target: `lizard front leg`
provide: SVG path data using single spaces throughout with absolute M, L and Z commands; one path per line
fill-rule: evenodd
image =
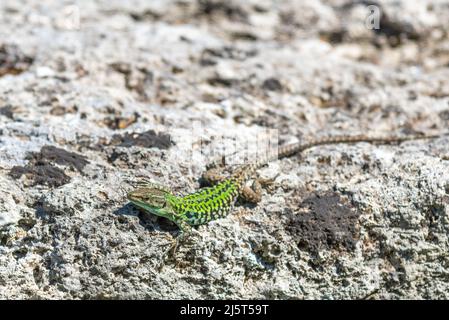
M 180 234 L 175 238 L 171 248 L 170 250 L 172 255 L 175 253 L 178 246 L 181 242 L 183 242 L 191 237 L 195 235 L 202 235 L 184 220 L 178 220 L 173 220 L 180 230 Z
M 173 220 L 178 227 L 179 227 L 180 231 L 180 236 L 185 236 L 185 234 L 189 234 L 193 232 L 193 230 L 192 226 L 188 224 L 185 220 L 178 219 L 174 219 L 176 220 Z

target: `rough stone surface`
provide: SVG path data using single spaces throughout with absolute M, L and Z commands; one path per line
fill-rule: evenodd
M 172 255 L 168 252 L 179 230 L 170 222 L 138 211 L 126 202 L 126 194 L 140 175 L 185 193 L 197 189 L 205 164 L 233 148 L 240 150 L 255 147 L 254 138 L 273 131 L 282 143 L 305 137 L 366 133 L 379 134 L 446 131 L 449 124 L 449 6 L 447 1 L 368 1 L 336 0 L 325 1 L 141 0 L 77 1 L 73 2 L 1 0 L 0 5 L 0 298 L 84 299 L 101 298 L 239 298 L 362 299 L 449 298 L 449 137 L 388 145 L 358 144 L 315 147 L 298 156 L 276 161 L 258 171 L 266 181 L 262 202 L 255 207 L 241 202 L 230 216 L 203 226 Z M 377 5 L 382 13 L 379 30 L 366 28 L 369 4 Z

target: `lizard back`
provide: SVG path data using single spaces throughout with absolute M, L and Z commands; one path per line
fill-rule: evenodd
M 171 204 L 178 213 L 180 219 L 184 220 L 191 225 L 195 225 L 204 224 L 210 221 L 226 216 L 232 208 L 237 199 L 239 192 L 239 188 L 233 179 L 227 179 L 222 182 L 212 187 L 202 188 L 195 192 L 182 197 L 177 197 L 171 200 Z

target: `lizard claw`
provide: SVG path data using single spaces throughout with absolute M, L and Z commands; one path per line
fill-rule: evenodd
M 177 249 L 179 245 L 189 243 L 195 243 L 195 238 L 201 238 L 202 240 L 202 234 L 198 231 L 195 229 L 191 228 L 187 230 L 182 230 L 181 232 L 176 238 L 171 248 L 170 247 L 171 254 L 175 254 Z

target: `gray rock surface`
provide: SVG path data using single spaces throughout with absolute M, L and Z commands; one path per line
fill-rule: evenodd
M 195 190 L 207 162 L 230 149 L 244 150 L 255 145 L 254 139 L 273 133 L 282 143 L 305 137 L 363 133 L 380 134 L 447 131 L 449 121 L 449 9 L 448 1 L 372 1 L 381 10 L 380 29 L 368 29 L 365 23 L 369 13 L 366 1 L 333 0 L 325 1 L 133 0 L 79 1 L 74 5 L 57 1 L 0 1 L 0 298 L 50 299 L 135 298 L 240 298 L 361 299 L 449 298 L 449 137 L 387 145 L 364 143 L 316 147 L 294 157 L 276 161 L 258 171 L 269 183 L 258 206 L 241 203 L 231 215 L 198 228 L 199 234 L 181 245 L 173 256 L 168 251 L 179 231 L 171 222 L 138 211 L 126 202 L 126 194 L 139 176 L 145 176 L 183 194 Z

